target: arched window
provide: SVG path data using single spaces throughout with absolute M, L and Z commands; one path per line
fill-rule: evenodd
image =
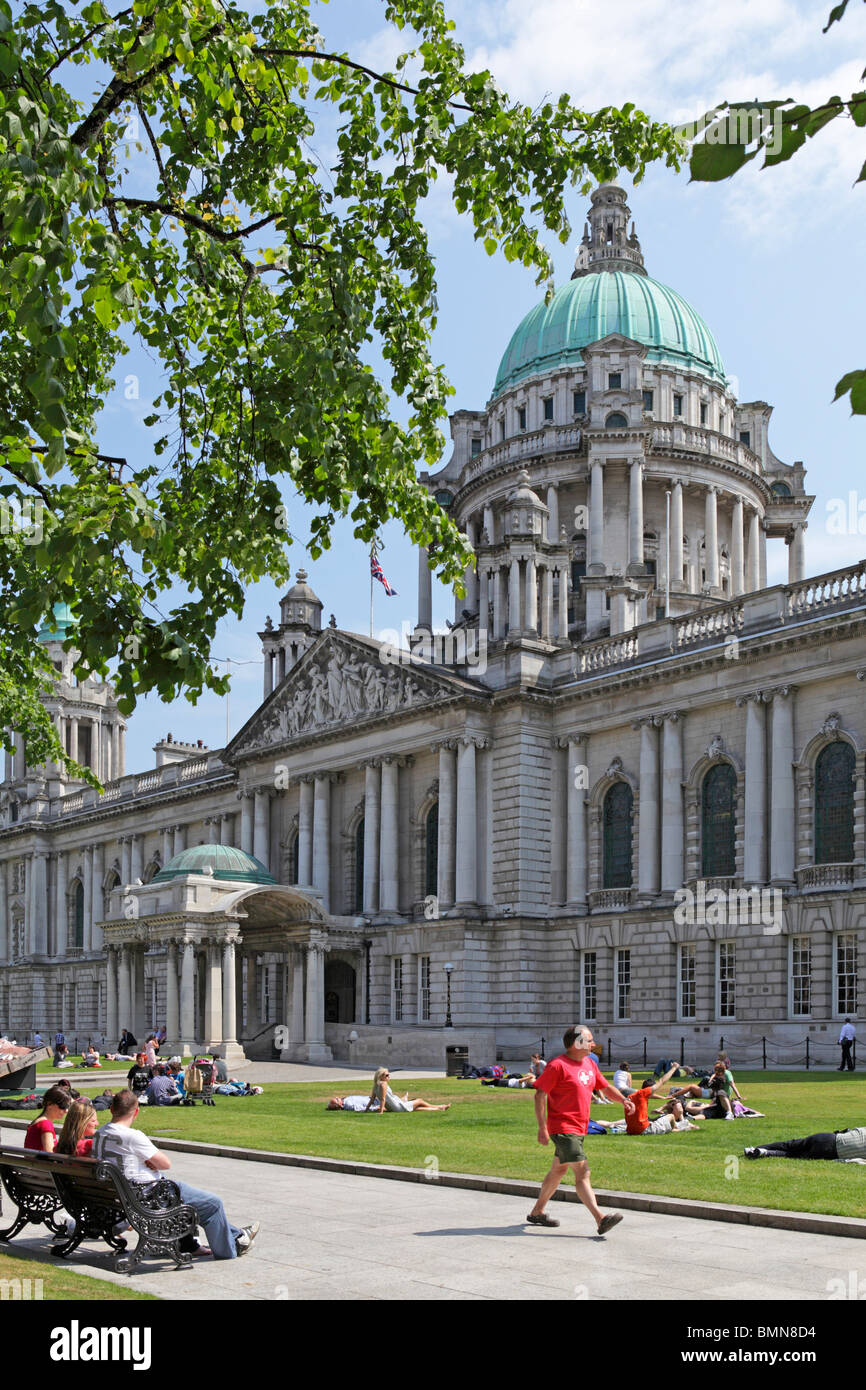
M 704 778 L 702 789 L 702 874 L 704 878 L 719 877 L 732 877 L 735 873 L 735 821 L 736 775 L 734 768 L 729 763 L 721 763 L 713 766 Z
M 784 481 L 776 481 L 771 486 L 771 492 L 774 496 L 782 498 L 791 497 L 791 488 Z
M 111 871 L 107 881 L 104 886 L 103 891 L 103 917 L 108 918 L 110 914 L 110 896 L 112 891 L 120 885 L 120 875 L 115 871 Z
M 627 782 L 618 781 L 610 788 L 605 797 L 603 811 L 604 844 L 603 849 L 603 888 L 629 887 L 632 883 L 632 842 L 633 794 Z
M 427 814 L 425 828 L 425 896 L 436 896 L 438 892 L 438 801 L 430 809 Z
M 816 760 L 815 771 L 815 864 L 846 863 L 854 860 L 854 788 L 855 754 L 851 745 L 839 739 L 825 747 Z
M 355 836 L 354 875 L 354 911 L 359 914 L 363 912 L 364 906 L 364 856 L 365 818 L 361 817 L 356 827 Z
M 628 428 L 628 421 L 625 415 L 620 412 L 614 412 L 607 417 L 605 424 L 606 428 L 613 429 Z
M 72 903 L 73 926 L 72 939 L 71 943 L 74 947 L 83 948 L 84 944 L 84 890 L 83 885 L 79 880 L 74 887 Z

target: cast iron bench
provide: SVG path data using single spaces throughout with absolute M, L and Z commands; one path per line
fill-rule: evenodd
M 52 1253 L 65 1258 L 85 1239 L 104 1239 L 115 1252 L 115 1270 L 131 1274 L 146 1253 L 172 1257 L 177 1268 L 190 1266 L 192 1254 L 179 1248 L 181 1239 L 194 1236 L 197 1223 L 194 1208 L 181 1203 L 178 1186 L 168 1178 L 160 1177 L 151 1185 L 136 1184 L 125 1178 L 121 1168 L 112 1162 L 41 1152 L 0 1144 L 0 1178 L 13 1202 L 20 1208 L 11 1227 L 0 1231 L 0 1241 L 11 1241 L 27 1224 L 46 1225 L 55 1237 Z M 126 1241 L 114 1231 L 125 1220 L 139 1237 L 134 1250 L 128 1253 Z M 61 1208 L 75 1220 L 75 1230 L 67 1234 L 66 1224 L 56 1216 Z

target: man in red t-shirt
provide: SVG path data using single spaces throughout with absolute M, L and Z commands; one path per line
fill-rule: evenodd
M 535 1112 L 538 1125 L 538 1142 L 545 1147 L 553 1138 L 555 1155 L 551 1168 L 542 1185 L 537 1202 L 527 1218 L 528 1224 L 555 1227 L 561 1223 L 546 1214 L 545 1208 L 570 1166 L 574 1171 L 577 1195 L 595 1219 L 599 1236 L 603 1235 L 623 1219 L 619 1214 L 603 1215 L 596 1201 L 590 1182 L 590 1171 L 581 1140 L 586 1136 L 593 1090 L 598 1089 L 623 1105 L 626 1119 L 634 1112 L 633 1104 L 607 1081 L 590 1055 L 594 1042 L 590 1028 L 573 1025 L 563 1035 L 564 1053 L 554 1059 L 535 1081 Z

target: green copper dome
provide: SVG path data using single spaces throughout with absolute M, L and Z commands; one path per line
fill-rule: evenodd
M 46 643 L 50 641 L 66 641 L 75 625 L 75 621 L 68 605 L 64 603 L 54 603 L 51 614 L 46 616 L 37 635 L 37 640 L 42 643 Z
M 214 844 L 202 844 L 185 850 L 176 856 L 154 877 L 153 882 L 165 882 L 186 874 L 204 874 L 209 868 L 216 880 L 273 885 L 276 881 L 263 864 L 252 856 L 232 847 Z
M 687 370 L 696 370 L 724 385 L 725 373 L 715 338 L 697 312 L 675 291 L 643 274 L 617 270 L 602 270 L 577 276 L 555 292 L 548 304 L 541 303 L 528 313 L 515 332 L 502 359 L 493 390 L 493 398 L 525 378 L 563 365 L 582 363 L 581 349 L 611 334 L 619 334 L 648 347 L 646 363 L 660 362 Z

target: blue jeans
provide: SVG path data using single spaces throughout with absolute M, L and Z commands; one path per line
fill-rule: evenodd
M 207 1241 L 216 1259 L 234 1259 L 237 1255 L 236 1240 L 243 1233 L 228 1221 L 222 1201 L 216 1195 L 193 1187 L 180 1180 L 172 1178 L 179 1188 L 182 1202 L 194 1208 L 198 1221 L 205 1230 Z

